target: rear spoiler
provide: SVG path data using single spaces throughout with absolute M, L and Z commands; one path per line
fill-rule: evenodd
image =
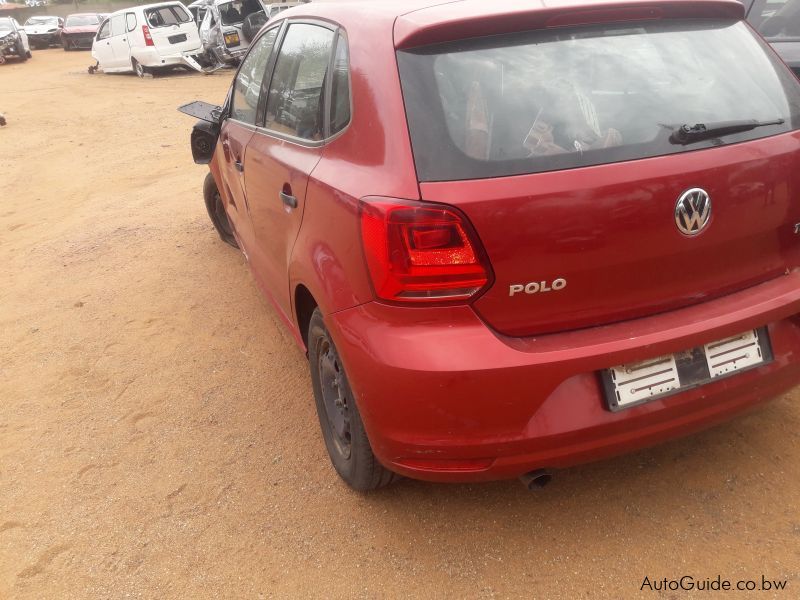
M 405 49 L 463 39 L 550 28 L 604 23 L 667 19 L 694 19 L 699 18 L 741 20 L 745 15 L 744 5 L 737 0 L 627 0 L 597 3 L 590 0 L 544 0 L 534 3 L 523 3 L 518 0 L 496 0 L 489 4 L 482 2 L 453 2 L 411 12 L 401 16 L 396 20 L 394 34 L 396 49 Z

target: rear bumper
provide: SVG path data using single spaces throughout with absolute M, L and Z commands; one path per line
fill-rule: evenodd
M 385 466 L 410 477 L 443 481 L 489 480 L 513 477 L 537 468 L 560 468 L 619 454 L 708 427 L 771 398 L 800 383 L 800 271 L 738 293 L 684 309 L 622 323 L 535 338 L 509 338 L 497 335 L 468 307 L 401 308 L 369 303 L 325 317 L 343 360 L 376 456 Z M 613 366 L 680 351 L 768 324 L 775 359 L 767 365 L 616 413 L 607 410 L 597 371 Z
M 162 54 L 153 49 L 137 49 L 133 56 L 139 63 L 148 68 L 169 67 L 179 65 L 187 65 L 187 57 L 191 58 L 202 54 L 202 49 L 199 47 L 188 51 Z

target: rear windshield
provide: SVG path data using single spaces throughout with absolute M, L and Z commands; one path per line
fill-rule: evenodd
M 615 25 L 567 30 L 550 30 L 481 38 L 398 52 L 399 67 L 418 176 L 423 181 L 474 179 L 550 171 L 675 153 L 763 137 L 800 128 L 800 84 L 743 22 L 673 21 L 631 25 Z M 671 135 L 683 125 L 708 124 L 743 120 L 783 122 L 682 145 L 670 141 Z
M 800 41 L 800 0 L 755 0 L 748 15 L 748 19 L 759 32 L 767 39 L 771 41 Z
M 101 19 L 96 15 L 81 15 L 79 16 L 68 16 L 65 25 L 68 27 L 74 27 L 89 26 L 98 25 Z
M 180 6 L 176 5 L 170 5 L 146 10 L 145 15 L 150 26 L 153 27 L 164 27 L 189 22 L 192 18 L 188 12 Z

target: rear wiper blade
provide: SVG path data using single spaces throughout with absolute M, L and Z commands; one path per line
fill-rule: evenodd
M 747 131 L 764 126 L 779 125 L 785 123 L 784 119 L 777 119 L 770 121 L 744 120 L 728 121 L 723 121 L 704 124 L 700 123 L 692 125 L 684 124 L 677 129 L 670 135 L 669 140 L 671 143 L 684 145 L 703 140 L 719 137 L 725 135 Z

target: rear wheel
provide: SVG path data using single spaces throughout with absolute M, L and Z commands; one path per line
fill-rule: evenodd
M 309 324 L 308 337 L 309 360 L 313 389 L 320 425 L 327 450 L 336 471 L 349 486 L 360 491 L 373 490 L 387 485 L 400 477 L 382 466 L 374 455 L 365 430 L 342 362 L 323 320 L 321 311 L 317 308 L 313 313 Z
M 63 49 L 64 51 L 68 51 L 72 48 L 70 48 L 70 43 L 67 39 L 63 40 Z
M 212 174 L 208 173 L 204 182 L 203 190 L 205 203 L 209 216 L 222 241 L 236 248 L 239 247 L 226 213 L 222 199 Z
M 31 56 L 30 52 L 26 50 L 23 43 L 21 39 L 20 39 L 17 46 L 17 55 L 22 61 L 26 61 Z

